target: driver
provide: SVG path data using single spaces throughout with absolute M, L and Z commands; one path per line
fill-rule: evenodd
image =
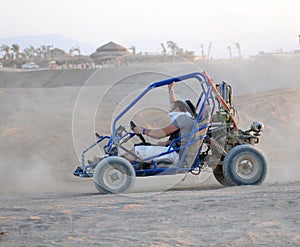
M 174 82 L 168 85 L 169 98 L 170 104 L 169 115 L 172 121 L 170 125 L 164 128 L 160 129 L 147 129 L 142 127 L 136 126 L 133 130 L 136 134 L 140 134 L 148 136 L 157 139 L 161 139 L 169 136 L 169 139 L 165 142 L 158 142 L 157 145 L 136 145 L 133 151 L 127 152 L 121 156 L 125 158 L 131 162 L 136 161 L 137 158 L 144 159 L 149 157 L 156 156 L 162 153 L 173 150 L 182 146 L 186 145 L 188 140 L 188 136 L 192 130 L 197 114 L 194 105 L 190 102 L 178 100 L 177 101 L 174 92 L 174 87 L 175 83 Z M 178 163 L 179 161 L 179 151 L 174 151 L 161 156 L 154 158 L 155 161 L 162 160 L 170 160 L 171 162 Z M 94 157 L 94 161 L 88 161 L 89 164 L 93 163 L 100 162 L 103 158 Z M 184 136 L 183 138 L 173 142 L 172 147 L 170 147 L 171 141 L 180 137 L 180 136 Z
M 182 146 L 186 145 L 188 138 L 189 133 L 191 132 L 194 125 L 194 118 L 189 112 L 189 110 L 185 102 L 178 100 L 176 100 L 171 102 L 169 111 L 169 115 L 172 121 L 170 125 L 164 128 L 160 129 L 147 129 L 142 127 L 136 126 L 133 130 L 136 134 L 140 134 L 148 136 L 157 139 L 161 139 L 171 135 L 177 132 L 178 137 L 183 136 L 183 138 L 179 140 L 174 142 L 172 147 L 168 146 L 172 143 L 170 138 L 164 146 L 145 146 L 141 145 L 135 146 L 135 153 L 138 158 L 143 159 L 148 157 L 155 156 L 168 151 L 168 149 L 173 150 Z M 174 151 L 167 154 L 154 158 L 155 161 L 163 159 L 168 159 L 173 162 L 178 163 L 179 161 L 179 152 Z M 127 153 L 122 156 L 130 161 L 135 161 L 136 157 L 129 153 Z
M 174 151 L 164 155 L 160 156 L 157 155 L 165 152 L 174 150 L 176 148 L 186 145 L 188 140 L 188 136 L 192 130 L 195 120 L 193 116 L 190 113 L 186 103 L 180 100 L 176 100 L 170 103 L 169 115 L 172 121 L 170 125 L 164 128 L 160 129 L 148 129 L 143 127 L 137 126 L 134 127 L 133 130 L 136 134 L 140 134 L 145 135 L 151 137 L 155 139 L 161 139 L 170 136 L 169 140 L 165 143 L 160 142 L 158 146 L 148 145 L 137 145 L 133 152 L 128 152 L 122 155 L 123 158 L 125 158 L 131 162 L 136 161 L 137 158 L 142 159 L 154 156 L 158 156 L 159 157 L 154 158 L 155 161 L 168 159 L 172 162 L 177 163 L 179 162 L 179 151 Z M 185 136 L 182 138 L 174 142 L 172 147 L 169 146 L 173 139 L 180 137 L 181 136 Z M 103 158 L 99 158 L 95 157 L 93 162 L 100 162 Z M 93 163 L 92 161 L 88 161 L 89 163 Z

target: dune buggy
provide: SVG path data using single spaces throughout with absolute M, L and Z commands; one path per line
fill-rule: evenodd
M 81 166 L 76 168 L 74 175 L 81 177 L 93 177 L 94 184 L 100 193 L 122 193 L 130 191 L 135 182 L 136 177 L 185 173 L 191 173 L 198 176 L 205 167 L 211 167 L 216 180 L 225 186 L 246 185 L 255 185 L 260 184 L 264 181 L 267 171 L 267 164 L 263 155 L 254 146 L 259 140 L 264 125 L 259 122 L 253 122 L 248 130 L 242 130 L 238 128 L 236 117 L 236 110 L 232 102 L 232 87 L 224 81 L 216 85 L 205 71 L 204 71 L 187 74 L 153 83 L 147 87 L 113 119 L 111 136 L 103 136 L 96 133 L 97 140 L 82 152 L 81 161 Z M 117 126 L 117 122 L 139 101 L 152 89 L 164 86 L 173 83 L 187 82 L 191 80 L 197 80 L 200 84 L 201 91 L 195 106 L 197 113 L 192 130 L 188 136 L 186 145 L 168 151 L 155 156 L 130 162 L 119 155 L 122 144 L 137 135 L 128 130 L 122 125 Z M 106 141 L 104 148 L 105 158 L 98 162 L 86 163 L 85 154 L 102 141 Z M 180 152 L 179 162 L 175 164 L 168 160 L 159 157 L 173 151 Z M 142 135 L 138 135 L 144 145 L 148 145 Z M 131 128 L 135 127 L 135 123 L 131 122 Z

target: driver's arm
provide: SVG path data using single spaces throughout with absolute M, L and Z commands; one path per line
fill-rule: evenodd
M 170 135 L 174 132 L 178 130 L 179 128 L 173 125 L 170 125 L 166 127 L 161 129 L 147 129 L 140 127 L 136 127 L 134 128 L 134 132 L 137 134 L 141 134 L 149 136 L 156 139 L 160 139 Z
M 174 91 L 175 82 L 170 83 L 172 84 L 168 84 L 169 101 L 170 104 L 175 101 L 176 101 L 176 97 Z

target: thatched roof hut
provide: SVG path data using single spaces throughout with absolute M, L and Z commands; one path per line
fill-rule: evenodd
M 129 54 L 129 52 L 126 48 L 111 41 L 111 42 L 108 43 L 96 49 L 96 52 L 92 53 L 91 56 L 95 61 L 108 60 L 113 59 L 124 56 Z

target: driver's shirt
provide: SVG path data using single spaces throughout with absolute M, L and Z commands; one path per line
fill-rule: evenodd
M 189 135 L 193 128 L 195 122 L 194 118 L 189 115 L 185 114 L 183 114 L 179 116 L 172 122 L 172 126 L 173 125 L 180 129 L 171 135 L 171 140 L 172 140 L 179 137 L 184 136 L 183 138 L 175 142 L 173 146 L 174 148 L 178 148 L 181 146 L 187 145 L 186 144 L 188 140 L 189 136 Z
M 168 159 L 175 163 L 179 163 L 179 158 L 182 151 L 181 149 L 181 152 L 171 152 L 164 155 L 159 155 L 166 152 L 170 152 L 169 147 L 157 146 L 150 146 L 138 145 L 140 146 L 135 146 L 135 152 L 137 156 L 145 161 L 151 160 L 152 159 L 156 161 L 161 160 Z M 189 135 L 192 130 L 195 121 L 192 117 L 188 115 L 183 113 L 183 114 L 178 116 L 171 124 L 175 126 L 180 129 L 178 130 L 172 134 L 171 139 L 172 140 L 181 136 L 187 135 L 174 143 L 173 148 L 178 148 L 181 146 L 186 145 L 187 141 L 188 141 Z M 154 156 L 158 156 L 154 158 L 150 158 Z

